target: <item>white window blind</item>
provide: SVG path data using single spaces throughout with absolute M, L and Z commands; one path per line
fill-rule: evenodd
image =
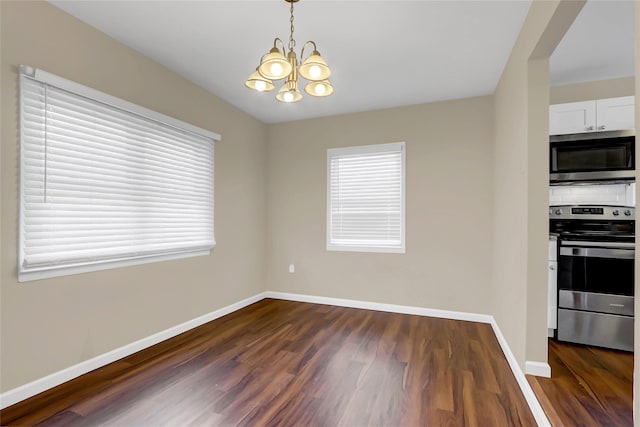
M 213 214 L 213 140 L 220 140 L 217 135 L 39 70 L 21 66 L 20 80 L 21 144 L 21 206 L 19 280 L 23 281 L 166 259 L 206 254 L 215 246 Z
M 327 250 L 335 250 L 373 252 L 405 252 L 405 142 L 332 149 L 328 149 L 328 181 Z

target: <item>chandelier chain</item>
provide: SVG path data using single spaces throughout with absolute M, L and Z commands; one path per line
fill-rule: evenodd
M 294 4 L 293 0 L 290 4 L 290 31 L 289 46 L 289 50 L 292 51 L 294 50 L 296 43 L 294 37 L 293 39 L 294 27 Z

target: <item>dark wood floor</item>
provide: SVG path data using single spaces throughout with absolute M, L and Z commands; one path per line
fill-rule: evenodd
M 552 371 L 552 379 L 528 376 L 528 380 L 553 426 L 560 427 L 589 426 L 618 427 L 633 426 L 633 404 L 632 399 L 633 377 L 633 354 L 625 352 L 559 342 L 554 340 L 549 340 L 549 361 Z
M 85 426 L 104 425 L 135 426 L 410 426 L 532 426 L 536 424 L 490 326 L 485 324 L 266 299 L 169 340 L 113 363 L 6 409 L 0 413 L 2 425 Z

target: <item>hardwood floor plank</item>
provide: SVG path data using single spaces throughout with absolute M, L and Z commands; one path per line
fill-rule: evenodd
M 435 371 L 435 382 L 439 388 L 434 399 L 434 407 L 440 410 L 452 412 L 455 410 L 455 404 L 453 388 L 454 388 L 454 372 L 451 366 L 451 353 L 446 349 L 439 348 L 433 350 L 433 358 L 432 365 L 436 368 L 440 368 Z
M 189 425 L 242 426 L 480 426 L 532 426 L 536 424 L 490 326 L 486 324 L 266 299 L 135 354 L 6 409 L 0 413 L 2 425 L 85 426 L 112 425 L 161 426 Z M 602 405 L 613 405 L 609 400 L 617 397 L 617 389 L 612 385 L 616 378 L 601 371 L 597 382 L 611 389 L 602 399 Z
M 462 371 L 462 407 L 464 415 L 465 426 L 470 427 L 479 427 L 483 424 L 480 424 L 474 397 L 474 391 L 476 388 L 473 373 L 469 371 Z
M 559 427 L 564 427 L 564 422 L 563 424 L 562 419 L 556 410 L 552 402 L 549 397 L 544 391 L 541 386 L 539 382 L 534 380 L 529 380 L 530 385 L 542 407 L 543 407 L 548 419 L 552 426 Z
M 83 419 L 81 416 L 71 411 L 64 411 L 58 413 L 46 421 L 46 425 L 52 427 L 64 427 L 72 425 L 77 425 L 82 423 Z
M 552 378 L 526 376 L 547 415 L 554 427 L 587 426 L 620 427 L 633 426 L 632 398 L 633 378 L 633 354 L 624 352 L 549 340 L 549 361 L 552 371 Z

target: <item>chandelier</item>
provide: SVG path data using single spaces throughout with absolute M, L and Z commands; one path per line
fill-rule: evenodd
M 304 58 L 305 48 L 310 45 L 314 48 L 312 52 L 300 65 L 295 52 L 296 41 L 293 36 L 294 30 L 294 5 L 298 0 L 284 0 L 290 4 L 290 34 L 288 46 L 290 52 L 285 56 L 285 44 L 280 38 L 276 38 L 272 49 L 262 57 L 256 71 L 251 74 L 245 84 L 249 88 L 261 92 L 268 92 L 275 88 L 272 80 L 286 79 L 276 96 L 278 101 L 290 103 L 302 100 L 302 95 L 298 88 L 298 77 L 300 76 L 309 81 L 306 85 L 304 90 L 310 95 L 320 97 L 331 95 L 333 91 L 333 87 L 328 79 L 332 72 L 318 51 L 314 41 L 307 41 L 302 47 L 300 59 Z M 282 51 L 277 47 L 279 41 Z

